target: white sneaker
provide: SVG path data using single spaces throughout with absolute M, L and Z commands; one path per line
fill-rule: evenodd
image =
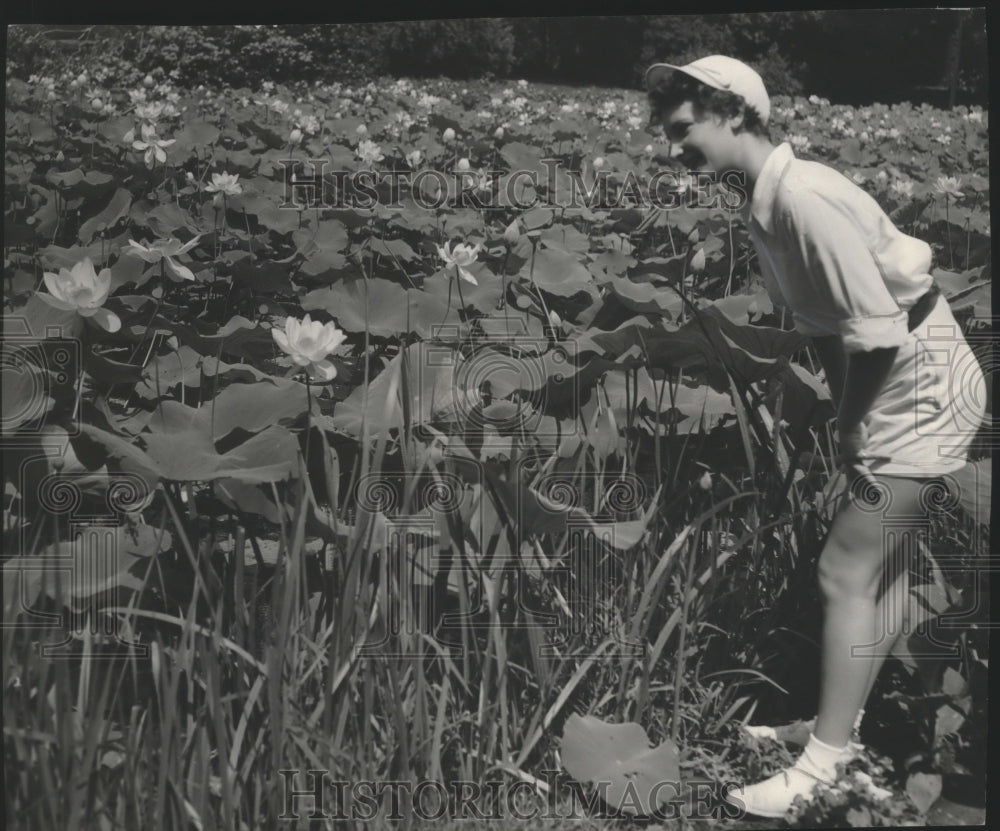
M 833 784 L 793 766 L 765 780 L 747 787 L 733 789 L 726 797 L 727 801 L 747 814 L 768 818 L 779 818 L 785 815 L 797 796 L 803 796 L 807 801 L 811 799 L 815 786 L 821 782 Z
M 827 776 L 817 768 L 803 755 L 790 767 L 761 782 L 742 788 L 735 789 L 725 796 L 728 802 L 748 814 L 769 818 L 779 818 L 786 814 L 797 796 L 802 796 L 807 802 L 811 800 L 816 786 L 821 783 L 831 785 L 836 781 L 835 776 Z M 838 762 L 845 764 L 856 756 L 858 745 L 849 744 L 840 755 Z

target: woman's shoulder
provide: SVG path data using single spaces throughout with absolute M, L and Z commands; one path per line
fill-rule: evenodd
M 795 159 L 787 168 L 779 184 L 778 196 L 793 197 L 801 194 L 834 195 L 846 194 L 861 190 L 842 173 L 827 164 L 815 161 Z
M 829 165 L 820 162 L 796 159 L 787 168 L 778 185 L 775 195 L 775 206 L 778 213 L 786 216 L 825 207 L 853 212 L 867 212 L 873 200 L 870 196 L 842 173 Z

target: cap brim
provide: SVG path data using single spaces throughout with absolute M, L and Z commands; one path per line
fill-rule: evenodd
M 674 72 L 683 69 L 681 67 L 664 63 L 657 63 L 652 65 L 646 70 L 645 77 L 645 84 L 647 89 L 654 83 L 670 75 Z

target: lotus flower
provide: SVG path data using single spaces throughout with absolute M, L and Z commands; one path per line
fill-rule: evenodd
M 313 380 L 332 381 L 337 375 L 336 367 L 325 358 L 340 347 L 346 338 L 346 334 L 337 328 L 333 322 L 324 324 L 313 320 L 307 315 L 300 321 L 290 316 L 285 319 L 284 329 L 272 328 L 272 335 L 279 347 L 290 356 L 296 365 L 304 367 Z
M 807 136 L 799 134 L 791 134 L 786 138 L 796 151 L 805 151 L 809 149 L 811 145 L 811 141 Z
M 135 108 L 135 113 L 138 119 L 154 123 L 163 115 L 166 105 L 162 102 L 138 103 Z
M 106 268 L 97 273 L 89 257 L 74 265 L 71 269 L 61 268 L 58 274 L 45 272 L 42 278 L 50 293 L 38 293 L 39 298 L 56 308 L 65 311 L 72 311 L 86 318 L 92 318 L 97 325 L 109 332 L 117 332 L 121 327 L 121 321 L 113 312 L 102 308 L 110 292 L 111 270 Z
M 958 177 L 946 176 L 938 176 L 934 185 L 937 192 L 956 199 L 961 198 L 964 194 L 960 189 L 962 180 Z
M 912 181 L 900 179 L 896 179 L 891 183 L 890 187 L 893 192 L 899 196 L 904 197 L 912 197 L 914 190 L 914 184 Z
M 363 139 L 359 143 L 357 154 L 360 159 L 368 164 L 384 160 L 384 156 L 379 145 L 372 141 L 367 139 Z
M 407 162 L 414 170 L 418 167 L 422 158 L 422 154 L 420 150 L 413 150 L 405 156 Z
M 438 254 L 446 264 L 455 266 L 461 278 L 473 284 L 478 285 L 477 279 L 466 268 L 476 261 L 481 245 L 455 244 L 453 249 L 450 243 L 443 247 L 437 246 Z
M 213 204 L 218 205 L 222 200 L 224 196 L 235 196 L 243 193 L 242 189 L 242 185 L 238 182 L 239 174 L 217 173 L 212 173 L 212 183 L 205 186 L 205 192 L 214 192 Z
M 164 148 L 173 144 L 175 140 L 162 140 L 157 137 L 155 127 L 145 122 L 141 127 L 142 140 L 133 141 L 133 149 L 144 152 L 144 160 L 147 167 L 152 168 L 155 160 L 163 164 L 166 160 L 166 154 Z
M 489 176 L 487 172 L 480 168 L 476 175 L 476 186 L 478 190 L 485 191 L 491 190 L 493 183 L 493 178 Z
M 239 174 L 217 173 L 212 173 L 212 183 L 206 186 L 206 191 L 213 192 L 221 192 L 230 195 L 237 195 L 242 193 L 242 186 L 238 183 Z
M 174 238 L 158 240 L 148 246 L 143 246 L 133 240 L 129 240 L 130 249 L 126 249 L 125 253 L 139 258 L 152 264 L 163 260 L 173 275 L 180 279 L 195 281 L 195 276 L 190 269 L 176 262 L 174 258 L 192 249 L 200 239 L 200 234 L 187 243 L 182 243 Z
M 520 231 L 518 226 L 518 222 L 515 218 L 506 228 L 503 234 L 505 241 L 511 245 L 516 244 L 520 237 Z

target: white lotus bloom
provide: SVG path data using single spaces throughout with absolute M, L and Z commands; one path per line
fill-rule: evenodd
M 891 182 L 890 188 L 896 195 L 903 197 L 912 197 L 914 190 L 914 184 L 911 180 L 896 179 Z
M 242 194 L 242 185 L 238 182 L 239 174 L 217 173 L 212 173 L 212 183 L 205 187 L 205 191 L 220 193 L 231 196 Z
M 152 168 L 154 163 L 154 159 L 162 164 L 166 162 L 166 154 L 164 149 L 174 143 L 175 139 L 161 140 L 156 134 L 155 127 L 148 123 L 143 123 L 140 129 L 142 139 L 133 141 L 133 148 L 144 153 L 144 161 L 147 167 Z
M 163 261 L 173 276 L 179 279 L 195 281 L 195 276 L 190 269 L 176 262 L 174 258 L 192 249 L 200 239 L 200 234 L 187 243 L 182 243 L 174 238 L 157 240 L 148 246 L 141 245 L 133 240 L 129 240 L 129 247 L 124 253 L 132 256 L 136 256 L 145 261 L 151 263 Z
M 346 339 L 346 334 L 331 322 L 325 324 L 311 319 L 308 313 L 301 321 L 291 316 L 287 317 L 283 328 L 271 328 L 272 336 L 280 348 L 291 357 L 294 363 L 305 368 L 313 380 L 329 381 L 334 379 L 337 374 L 336 368 L 330 361 L 326 360 L 327 356 L 340 347 Z
M 799 134 L 792 134 L 788 136 L 788 140 L 796 150 L 801 151 L 807 150 L 811 145 L 811 141 L 807 136 Z
M 103 269 L 98 273 L 89 257 L 74 265 L 71 269 L 61 268 L 58 274 L 47 272 L 43 274 L 43 279 L 49 293 L 38 293 L 39 298 L 56 308 L 65 311 L 72 311 L 84 317 L 91 318 L 102 328 L 109 332 L 117 332 L 121 327 L 121 321 L 114 313 L 102 308 L 110 293 L 111 273 L 110 269 Z
M 359 142 L 357 154 L 362 161 L 368 164 L 384 160 L 384 156 L 379 145 L 370 140 L 364 139 Z
M 481 249 L 481 245 L 456 244 L 452 248 L 450 243 L 443 246 L 437 246 L 438 254 L 446 264 L 455 266 L 461 278 L 477 286 L 478 280 L 467 270 L 468 266 L 476 262 L 478 254 Z
M 961 181 L 960 177 L 946 176 L 938 176 L 935 182 L 935 188 L 939 193 L 950 196 L 953 198 L 960 198 L 964 195 L 960 189 L 961 185 Z

